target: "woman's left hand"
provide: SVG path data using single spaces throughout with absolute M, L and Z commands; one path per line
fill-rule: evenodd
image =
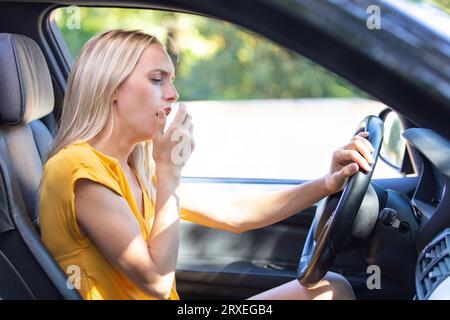
M 375 162 L 372 156 L 374 149 L 370 142 L 367 139 L 369 132 L 361 132 L 354 136 L 348 144 L 336 150 L 333 154 L 329 173 L 325 174 L 325 186 L 330 195 L 342 190 L 349 177 L 357 173 L 360 168 L 366 171 L 372 171 L 371 165 Z

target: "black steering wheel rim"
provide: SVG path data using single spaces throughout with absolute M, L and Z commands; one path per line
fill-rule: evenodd
M 326 274 L 343 245 L 345 240 L 350 232 L 361 204 L 369 187 L 372 176 L 379 154 L 383 138 L 383 120 L 376 116 L 371 115 L 365 118 L 358 127 L 355 134 L 364 131 L 368 131 L 369 135 L 368 139 L 374 148 L 372 155 L 375 161 L 371 166 L 372 171 L 367 172 L 360 170 L 353 176 L 349 178 L 342 192 L 337 193 L 326 198 L 319 203 L 314 220 L 309 230 L 307 238 L 299 261 L 298 272 L 298 279 L 303 286 L 310 287 L 314 285 L 322 279 Z M 328 201 L 338 201 L 336 208 L 327 221 L 318 228 L 320 222 L 317 217 L 317 212 L 323 209 L 322 205 Z

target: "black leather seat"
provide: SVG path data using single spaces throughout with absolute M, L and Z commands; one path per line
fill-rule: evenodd
M 45 59 L 38 45 L 31 39 L 21 35 L 0 33 L 0 299 L 82 299 L 77 290 L 68 288 L 66 276 L 42 243 L 39 234 L 38 212 L 39 186 L 44 164 L 53 138 L 51 131 L 55 127 L 52 113 L 54 102 L 54 95 L 51 78 Z

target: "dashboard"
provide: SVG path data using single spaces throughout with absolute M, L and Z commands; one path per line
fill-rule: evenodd
M 419 229 L 415 242 L 416 247 L 420 253 L 417 261 L 415 278 L 416 294 L 416 299 L 450 299 L 450 188 L 450 141 L 430 129 L 412 128 L 404 131 L 403 136 L 414 149 L 420 154 L 421 162 L 421 173 L 419 182 L 411 201 L 414 212 L 419 223 Z
M 434 131 L 429 129 L 415 128 L 404 130 L 403 136 L 413 148 L 419 152 L 421 159 L 421 173 L 419 182 L 411 201 L 413 207 L 415 211 L 416 217 L 420 222 L 420 230 L 418 235 L 416 244 L 418 249 L 422 249 L 431 239 L 431 237 L 435 235 L 440 231 L 450 226 L 450 191 L 448 186 L 450 186 L 450 141 L 440 135 Z
M 434 164 L 428 159 L 428 158 L 422 157 L 422 171 L 420 181 L 412 200 L 412 204 L 416 214 L 416 217 L 421 221 L 421 225 L 425 225 L 432 217 L 438 208 L 444 198 L 446 182 L 444 176 Z

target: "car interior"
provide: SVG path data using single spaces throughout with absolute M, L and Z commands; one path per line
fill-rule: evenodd
M 68 276 L 59 266 L 40 240 L 38 204 L 40 182 L 46 157 L 56 132 L 68 73 L 70 68 L 57 39 L 58 35 L 53 32 L 48 18 L 51 11 L 63 4 L 56 1 L 43 2 L 0 1 L 0 273 L 0 299 L 49 299 L 80 300 L 81 296 L 76 289 L 69 285 Z M 449 298 L 450 273 L 450 140 L 442 131 L 419 126 L 393 107 L 378 116 L 382 132 L 383 120 L 390 114 L 397 114 L 404 131 L 405 155 L 400 168 L 401 178 L 377 179 L 366 177 L 364 193 L 360 193 L 360 206 L 353 210 L 353 216 L 341 236 L 339 252 L 334 252 L 332 262 L 327 264 L 327 269 L 344 275 L 351 284 L 357 299 L 416 299 Z M 319 243 L 319 236 L 327 221 L 333 218 L 343 196 L 341 192 L 285 220 L 268 227 L 238 234 L 206 228 L 186 221 L 182 222 L 182 238 L 176 273 L 177 285 L 181 299 L 243 299 L 296 278 L 306 270 L 304 265 L 317 272 L 324 254 L 313 261 L 309 258 L 312 253 L 305 251 L 308 241 Z M 207 179 L 185 178 L 184 183 L 192 188 L 207 189 L 212 185 L 231 188 L 246 184 L 281 189 L 295 182 L 277 181 L 257 181 L 238 179 Z M 180 7 L 172 6 L 167 9 L 198 14 L 210 14 L 225 19 L 229 13 L 220 13 L 219 7 L 200 9 L 200 2 L 190 5 L 184 2 Z M 371 265 L 381 269 L 381 282 L 377 289 L 370 288 Z M 111 3 L 101 5 L 143 7 L 143 1 Z M 165 9 L 161 1 L 153 1 L 150 7 Z M 254 31 L 267 32 L 261 23 Z M 448 109 L 438 109 L 444 116 L 449 114 Z M 84 0 L 83 5 L 94 4 Z M 356 83 L 367 88 L 369 84 Z M 398 99 L 402 95 L 393 93 Z M 362 81 L 355 76 L 355 82 Z

